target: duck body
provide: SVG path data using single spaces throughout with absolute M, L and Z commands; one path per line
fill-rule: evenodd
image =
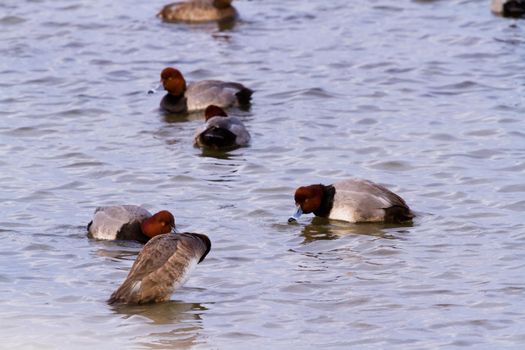
M 236 106 L 249 105 L 253 91 L 241 84 L 236 82 L 228 82 L 216 80 L 207 80 L 199 81 L 187 84 L 181 72 L 175 68 L 167 67 L 161 73 L 161 83 L 167 92 L 160 104 L 163 109 L 169 112 L 176 113 L 191 112 L 203 110 L 210 105 L 215 105 L 224 108 L 232 106 Z
M 175 220 L 173 216 L 169 211 L 165 210 L 160 211 L 152 215 L 145 209 L 139 206 L 131 205 L 119 205 L 115 206 L 98 207 L 95 211 L 93 219 L 87 226 L 88 235 L 94 238 L 102 240 L 134 240 L 145 243 L 153 237 L 157 235 L 168 233 L 175 229 Z
M 225 108 L 232 106 L 239 106 L 249 104 L 253 91 L 239 83 L 233 82 L 227 82 L 216 80 L 205 80 L 201 81 L 189 83 L 187 89 L 183 95 L 175 96 L 168 92 L 161 101 L 161 107 L 165 110 L 173 113 L 190 112 L 203 110 L 209 105 L 216 105 L 220 107 Z
M 235 19 L 238 15 L 236 9 L 231 4 L 231 0 L 191 0 L 193 1 L 181 2 L 177 2 L 166 5 L 158 14 L 157 16 L 163 20 L 169 22 L 194 22 L 196 23 L 214 21 L 223 21 Z
M 147 242 L 150 238 L 142 233 L 141 225 L 143 221 L 153 216 L 149 211 L 139 206 L 133 205 L 119 205 L 117 206 L 106 206 L 96 208 L 93 219 L 88 225 L 88 232 L 93 238 L 103 240 L 115 240 L 119 239 L 128 240 L 136 240 L 143 243 Z
M 206 147 L 218 149 L 226 149 L 244 146 L 249 144 L 251 137 L 243 122 L 239 118 L 232 116 L 228 116 L 223 109 L 214 105 L 212 105 L 207 107 L 205 111 L 206 121 L 204 125 L 197 129 L 194 139 L 194 145 L 201 147 Z
M 296 220 L 303 213 L 313 213 L 317 216 L 354 223 L 367 222 L 394 222 L 398 223 L 410 221 L 414 216 L 409 207 L 401 197 L 382 186 L 367 180 L 359 179 L 349 179 L 330 185 L 312 185 L 298 188 L 295 194 L 296 205 L 298 206 L 297 212 L 288 221 Z
M 119 303 L 140 304 L 154 302 L 160 302 L 168 300 L 173 292 L 183 285 L 196 265 L 204 260 L 211 248 L 211 242 L 206 235 L 191 233 L 168 233 L 153 237 L 144 247 L 138 255 L 127 277 L 120 287 L 112 294 L 108 301 L 109 304 Z
M 491 7 L 492 12 L 505 17 L 510 17 L 517 18 L 525 16 L 525 0 L 492 0 Z

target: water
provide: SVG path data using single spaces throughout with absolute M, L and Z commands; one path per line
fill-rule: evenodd
M 440 348 L 521 348 L 525 342 L 525 262 L 525 199 L 525 123 L 525 21 L 503 19 L 490 14 L 488 1 L 344 1 L 235 1 L 243 19 L 230 28 L 218 28 L 216 24 L 187 26 L 160 23 L 154 16 L 165 1 L 6 1 L 0 5 L 0 234 L 0 333 L 3 349 L 128 348 L 257 349 Z M 96 206 L 122 203 L 143 205 L 151 210 L 170 209 L 175 215 L 179 230 L 207 233 L 214 244 L 211 253 L 169 303 L 134 307 L 110 307 L 104 302 L 125 277 L 141 245 L 130 242 L 103 242 L 87 239 L 85 228 Z M 251 110 L 230 110 L 245 121 L 252 134 L 252 146 L 225 154 L 204 153 L 190 144 L 194 131 L 202 122 L 202 115 L 170 116 L 157 110 L 162 93 L 148 95 L 164 66 L 176 66 L 191 80 L 208 78 L 239 81 L 256 90 Z M 333 183 L 353 175 L 385 184 L 404 197 L 419 216 L 411 226 L 359 225 L 302 217 L 298 225 L 285 222 L 294 209 L 292 193 L 296 187 L 313 183 Z

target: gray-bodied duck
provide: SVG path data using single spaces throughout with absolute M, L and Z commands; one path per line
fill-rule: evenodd
M 317 216 L 354 223 L 367 222 L 388 222 L 401 223 L 411 221 L 415 215 L 401 197 L 382 186 L 367 180 L 353 178 L 330 185 L 317 184 L 300 187 L 295 191 L 294 197 L 297 209 L 294 215 L 289 218 L 289 222 L 295 221 L 303 214 L 313 213 Z
M 105 206 L 96 208 L 92 221 L 87 226 L 88 234 L 93 238 L 103 240 L 134 240 L 145 243 L 155 236 L 160 234 L 164 234 L 172 231 L 175 226 L 175 221 L 173 216 L 169 211 L 165 210 L 160 211 L 152 215 L 149 211 L 142 207 L 134 205 L 118 205 L 114 206 Z
M 492 0 L 491 7 L 492 12 L 493 12 L 504 17 L 512 17 L 517 18 L 525 16 L 525 0 Z
M 195 134 L 194 141 L 195 146 L 219 149 L 230 149 L 238 147 L 247 146 L 250 141 L 250 135 L 244 124 L 239 118 L 232 116 L 228 116 L 222 108 L 214 105 L 209 105 L 205 111 L 205 124 L 198 128 Z
M 215 105 L 224 108 L 232 106 L 242 106 L 249 105 L 253 91 L 241 84 L 236 82 L 228 82 L 216 80 L 206 80 L 194 82 L 187 84 L 185 79 L 180 71 L 171 67 L 166 67 L 161 73 L 161 83 L 167 92 L 160 104 L 162 109 L 172 113 L 182 113 L 203 110 L 210 105 Z

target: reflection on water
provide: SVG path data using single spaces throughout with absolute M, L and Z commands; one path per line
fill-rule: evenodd
M 228 18 L 228 19 L 217 21 L 213 21 L 200 23 L 190 22 L 186 23 L 177 21 L 161 20 L 166 24 L 166 28 L 170 28 L 176 30 L 192 30 L 199 31 L 214 32 L 217 30 L 220 32 L 226 32 L 235 28 L 236 24 L 240 21 L 236 18 Z
M 171 301 L 160 303 L 136 305 L 115 305 L 110 308 L 116 313 L 121 315 L 125 318 L 139 315 L 147 318 L 155 324 L 172 324 L 172 325 L 180 323 L 193 324 L 196 331 L 202 327 L 200 325 L 202 320 L 201 315 L 207 308 L 197 303 L 188 303 L 172 300 Z
M 95 248 L 94 252 L 97 256 L 120 260 L 134 260 L 140 250 L 142 249 L 143 245 L 137 242 L 131 241 L 128 242 L 124 241 L 113 241 L 93 240 L 92 247 Z
M 0 1 L 0 116 L 0 315 L 2 347 L 13 349 L 54 349 L 69 344 L 76 348 L 177 348 L 260 349 L 439 348 L 466 346 L 486 348 L 521 347 L 525 338 L 523 323 L 525 227 L 523 218 L 525 154 L 524 150 L 523 55 L 525 20 L 509 20 L 492 15 L 482 0 L 395 2 L 387 0 L 235 1 L 241 20 L 234 25 L 165 23 L 154 17 L 167 0 L 137 1 L 57 0 L 49 1 Z M 207 233 L 214 244 L 211 251 L 169 303 L 112 309 L 105 302 L 126 276 L 142 245 L 132 242 L 106 242 L 86 238 L 86 227 L 96 206 L 126 203 L 173 210 L 180 231 Z M 149 96 L 145 91 L 158 82 L 160 71 L 167 66 L 179 67 L 189 81 L 212 79 L 241 82 L 255 91 L 250 111 L 234 108 L 227 111 L 245 121 L 253 138 L 251 146 L 225 153 L 194 148 L 194 132 L 204 121 L 203 114 L 171 115 L 158 109 L 164 90 Z M 306 216 L 293 226 L 285 221 L 293 209 L 293 189 L 307 183 L 333 183 L 353 176 L 380 182 L 400 194 L 419 215 L 412 225 L 354 224 Z
M 240 147 L 236 147 L 229 150 L 219 150 L 211 148 L 202 148 L 202 152 L 200 156 L 204 157 L 217 158 L 215 159 L 227 160 L 233 159 L 237 158 L 229 153 L 234 150 L 239 148 Z
M 165 303 L 137 305 L 118 305 L 111 307 L 115 315 L 124 319 L 138 317 L 144 317 L 150 324 L 164 327 L 152 327 L 155 330 L 141 338 L 147 338 L 147 341 L 139 339 L 138 343 L 144 347 L 154 349 L 163 348 L 186 349 L 204 341 L 200 335 L 202 328 L 202 313 L 208 309 L 197 303 L 187 303 L 176 301 L 163 302 Z
M 302 230 L 301 235 L 303 238 L 303 244 L 318 240 L 331 240 L 339 238 L 343 236 L 355 234 L 362 235 L 374 236 L 386 239 L 400 239 L 407 230 L 402 229 L 413 227 L 413 223 L 396 224 L 390 223 L 357 223 L 357 224 L 334 220 L 330 220 L 326 218 L 314 217 L 310 224 L 305 225 Z
M 170 113 L 162 111 L 162 115 L 164 116 L 164 121 L 167 123 L 181 123 L 191 121 L 199 121 L 204 122 L 204 114 L 203 112 L 181 113 Z

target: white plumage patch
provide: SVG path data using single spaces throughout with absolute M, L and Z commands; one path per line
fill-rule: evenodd
M 330 219 L 346 221 L 348 222 L 355 223 L 357 220 L 355 216 L 355 209 L 349 206 L 342 206 L 340 207 L 334 207 L 330 212 L 329 217 Z
M 140 289 L 141 285 L 141 281 L 138 281 L 134 283 L 131 289 L 131 293 L 138 293 Z
M 152 215 L 145 209 L 141 207 L 132 205 L 120 205 L 116 206 L 100 207 L 96 209 L 91 226 L 89 230 L 93 238 L 104 240 L 112 240 L 116 239 L 117 234 L 124 224 L 131 223 L 132 221 L 136 221 L 140 222 Z
M 187 280 L 192 272 L 195 268 L 198 263 L 198 259 L 194 258 L 189 262 L 180 278 L 174 281 L 172 286 L 172 290 L 174 291 L 184 285 Z

